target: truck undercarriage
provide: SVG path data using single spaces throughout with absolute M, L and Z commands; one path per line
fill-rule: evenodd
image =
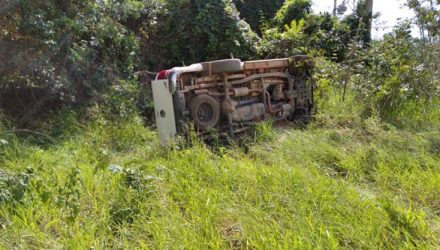
M 313 85 L 311 75 L 313 64 L 307 56 L 295 56 L 289 58 L 241 62 L 237 59 L 224 60 L 195 64 L 185 67 L 177 67 L 170 70 L 160 72 L 152 83 L 156 120 L 161 142 L 165 143 L 178 134 L 188 133 L 188 124 L 194 124 L 198 135 L 205 135 L 214 131 L 231 136 L 244 131 L 258 122 L 266 120 L 279 121 L 292 121 L 298 118 L 310 117 L 313 112 Z

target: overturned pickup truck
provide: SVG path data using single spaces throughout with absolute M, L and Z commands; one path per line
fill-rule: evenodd
M 258 122 L 270 119 L 275 122 L 280 121 L 290 121 L 300 118 L 310 117 L 313 111 L 313 84 L 311 78 L 311 71 L 313 64 L 307 56 L 296 56 L 288 58 L 242 62 L 238 59 L 229 59 L 195 64 L 184 67 L 176 67 L 170 70 L 161 71 L 152 82 L 154 105 L 157 126 L 160 140 L 164 145 L 178 134 L 188 134 L 188 124 L 193 124 L 199 135 L 203 136 L 217 130 L 217 134 L 231 136 L 242 132 Z

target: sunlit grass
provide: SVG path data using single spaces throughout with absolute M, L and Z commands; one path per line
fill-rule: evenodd
M 198 142 L 189 148 L 171 149 L 160 147 L 155 134 L 136 120 L 115 123 L 98 121 L 63 141 L 43 147 L 6 134 L 9 143 L 0 147 L 2 176 L 0 180 L 2 192 L 23 192 L 23 196 L 7 197 L 0 201 L 0 245 L 4 248 L 128 248 L 248 249 L 361 248 L 438 248 L 440 244 L 440 173 L 438 143 L 440 136 L 437 132 L 419 133 L 383 129 L 375 120 L 364 121 L 357 127 L 324 128 L 320 125 L 312 124 L 305 130 L 292 129 L 274 130 L 262 123 L 256 131 L 256 140 L 246 151 L 238 147 L 229 147 L 214 151 Z M 23 184 L 13 186 L 7 178 Z

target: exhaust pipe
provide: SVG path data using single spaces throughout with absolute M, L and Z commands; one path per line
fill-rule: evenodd
M 179 78 L 181 74 L 186 73 L 190 73 L 199 72 L 203 71 L 203 67 L 202 64 L 198 63 L 199 64 L 193 64 L 189 66 L 181 67 L 175 67 L 170 70 L 161 71 L 160 73 L 156 75 L 156 80 L 167 79 L 168 79 L 169 88 L 168 88 L 171 94 L 173 94 L 178 88 L 177 83 Z

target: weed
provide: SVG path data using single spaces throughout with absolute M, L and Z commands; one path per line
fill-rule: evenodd
M 80 170 L 76 168 L 72 168 L 70 172 L 67 176 L 66 180 L 63 186 L 58 189 L 58 194 L 57 198 L 56 203 L 63 211 L 63 215 L 67 220 L 68 222 L 72 223 L 76 218 L 80 212 L 80 200 L 81 194 L 82 188 L 81 190 L 82 181 L 80 175 L 81 174 Z
M 254 137 L 256 141 L 271 141 L 275 139 L 276 132 L 275 131 L 273 128 L 273 121 L 269 120 L 268 121 L 262 122 L 257 124 L 254 129 Z
M 20 202 L 23 198 L 28 186 L 30 180 L 33 176 L 33 168 L 29 168 L 24 172 L 22 172 L 16 175 L 9 173 L 4 170 L 0 169 L 0 204 L 5 203 L 16 203 Z

